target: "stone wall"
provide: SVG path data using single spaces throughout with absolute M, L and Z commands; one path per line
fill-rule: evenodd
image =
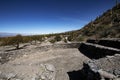
M 118 54 L 120 54 L 120 49 L 117 49 L 103 46 L 95 44 L 89 43 L 81 43 L 80 47 L 79 48 L 80 52 L 81 52 L 88 57 L 92 59 L 96 59 L 104 57 L 107 55 L 113 55 L 117 53 Z
M 97 40 L 91 39 L 87 40 L 88 43 L 92 43 L 102 45 L 116 48 L 120 49 L 120 37 L 119 39 L 117 38 L 112 38 L 110 39 L 103 39 Z
M 85 43 L 81 43 L 79 49 L 81 53 L 82 53 L 91 59 L 91 60 L 86 61 L 85 63 L 84 61 L 83 68 L 81 70 L 74 72 L 74 71 L 69 73 L 75 74 L 76 72 L 83 76 L 82 79 L 83 80 L 120 80 L 120 39 L 108 39 L 94 40 L 90 39 L 92 40 L 87 40 L 87 42 Z M 77 79 L 72 79 L 75 80 Z M 78 78 L 77 80 L 79 80 Z
M 120 60 L 119 62 L 120 58 L 120 54 L 116 54 L 116 55 L 105 57 L 107 58 L 100 58 L 102 59 L 88 61 L 84 63 L 84 68 L 81 70 L 83 71 L 82 74 L 86 79 L 87 80 L 120 80 Z

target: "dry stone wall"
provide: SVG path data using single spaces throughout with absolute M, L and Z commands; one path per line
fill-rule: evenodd
M 83 76 L 82 79 L 83 80 L 120 80 L 120 39 L 103 39 L 99 40 L 88 40 L 87 43 L 81 43 L 80 47 L 79 48 L 80 52 L 81 52 L 85 55 L 91 59 L 92 60 L 89 60 L 85 62 L 84 61 L 83 67 L 84 65 L 83 69 L 81 69 L 79 74 Z M 79 80 L 78 78 L 77 80 Z
M 80 51 L 85 55 L 92 59 L 96 59 L 104 57 L 107 55 L 109 55 L 120 54 L 120 49 L 112 48 L 113 47 L 108 47 L 96 44 L 88 43 L 81 43 L 81 44 L 79 48 Z
M 92 43 L 101 45 L 106 46 L 107 46 L 120 49 L 120 38 L 111 38 L 107 39 L 103 39 L 97 40 L 91 39 L 87 40 L 88 43 Z

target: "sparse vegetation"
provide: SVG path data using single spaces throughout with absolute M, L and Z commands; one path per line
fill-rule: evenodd
M 79 36 L 77 40 L 78 41 L 84 41 L 85 38 L 83 36 Z
M 55 37 L 55 41 L 61 41 L 61 39 L 62 39 L 60 35 L 56 35 Z
M 73 40 L 71 34 L 68 38 L 68 41 L 72 41 Z
M 56 42 L 55 39 L 53 39 L 48 42 L 55 43 Z

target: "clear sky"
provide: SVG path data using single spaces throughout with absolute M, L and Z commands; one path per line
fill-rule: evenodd
M 35 34 L 54 33 L 58 32 L 62 32 L 79 29 L 89 22 L 89 21 L 93 20 L 107 10 L 111 8 L 115 5 L 116 0 L 0 0 L 0 32 L 17 33 L 22 33 Z

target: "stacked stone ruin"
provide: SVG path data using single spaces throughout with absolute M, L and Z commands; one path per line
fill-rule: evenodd
M 81 43 L 80 47 L 79 48 L 80 52 L 81 52 L 85 55 L 91 59 L 91 60 L 84 62 L 83 66 L 84 64 L 84 66 L 82 70 L 80 71 L 82 71 L 82 75 L 84 75 L 84 80 L 120 80 L 120 39 L 106 39 L 96 40 L 90 39 L 89 41 L 88 39 L 86 43 Z

